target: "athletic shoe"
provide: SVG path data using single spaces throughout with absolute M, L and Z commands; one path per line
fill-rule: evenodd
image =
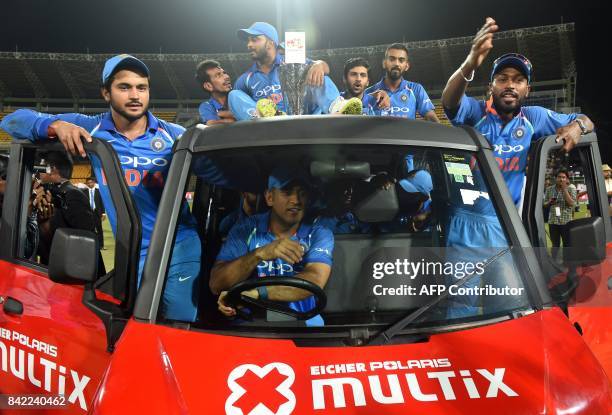
M 363 105 L 361 99 L 354 97 L 347 100 L 342 97 L 338 97 L 330 106 L 330 114 L 337 114 L 358 115 L 362 115 Z

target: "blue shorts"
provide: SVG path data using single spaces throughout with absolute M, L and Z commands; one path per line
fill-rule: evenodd
M 458 208 L 453 211 L 448 228 L 447 245 L 448 249 L 447 262 L 481 262 L 509 245 L 498 218 L 489 214 L 476 212 L 465 209 Z M 447 312 L 447 318 L 460 318 L 481 314 L 482 310 L 481 297 L 469 295 L 449 296 L 449 306 Z M 498 272 L 505 272 L 506 266 L 502 266 L 501 258 L 486 268 L 484 276 Z M 479 287 L 482 282 L 482 276 L 473 276 L 463 287 L 468 288 Z M 447 280 L 447 285 L 452 285 L 460 283 L 461 279 L 450 275 Z

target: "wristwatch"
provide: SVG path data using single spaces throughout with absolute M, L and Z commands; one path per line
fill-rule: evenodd
M 581 131 L 581 135 L 585 135 L 589 132 L 583 120 L 579 118 L 577 118 L 574 120 L 579 126 Z

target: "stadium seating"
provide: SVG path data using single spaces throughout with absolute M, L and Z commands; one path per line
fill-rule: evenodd
M 8 148 L 10 143 L 12 139 L 10 135 L 4 131 L 5 130 L 0 129 L 0 150 L 3 150 Z M 7 115 L 11 113 L 13 111 L 0 111 L 0 121 Z
M 168 122 L 176 122 L 177 111 L 153 111 L 153 114 L 158 118 Z

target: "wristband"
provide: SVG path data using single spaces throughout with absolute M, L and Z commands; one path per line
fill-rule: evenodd
M 462 66 L 460 66 L 459 71 L 464 80 L 469 83 L 469 82 L 473 81 L 475 73 L 475 70 L 472 70 L 471 75 L 469 79 L 465 77 L 462 70 Z
M 257 287 L 257 289 L 259 299 L 266 300 L 268 299 L 268 292 L 266 287 L 264 286 Z
M 579 118 L 577 118 L 574 120 L 579 126 L 581 131 L 581 135 L 585 135 L 589 132 L 583 120 Z

